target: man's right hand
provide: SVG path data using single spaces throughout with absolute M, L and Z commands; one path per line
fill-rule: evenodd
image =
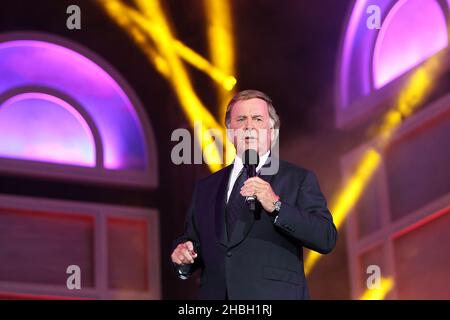
M 194 250 L 194 247 L 192 241 L 188 241 L 177 245 L 171 256 L 172 262 L 178 265 L 194 264 L 194 260 L 197 256 L 197 254 Z

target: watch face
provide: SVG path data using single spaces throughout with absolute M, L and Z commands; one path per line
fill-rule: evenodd
M 276 211 L 280 211 L 281 206 L 281 202 L 280 201 L 276 201 L 274 205 L 275 205 L 275 209 Z

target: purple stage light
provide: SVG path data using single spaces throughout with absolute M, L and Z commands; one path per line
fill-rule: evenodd
M 37 86 L 41 88 L 47 88 L 53 92 L 60 92 L 74 101 L 83 108 L 85 113 L 89 115 L 98 131 L 103 149 L 103 164 L 106 169 L 126 169 L 145 170 L 147 166 L 146 138 L 136 111 L 130 100 L 121 87 L 104 69 L 83 55 L 71 49 L 54 43 L 37 40 L 15 40 L 0 43 L 0 96 L 9 91 L 19 88 Z M 73 150 L 59 147 L 58 156 L 54 154 L 47 157 L 45 153 L 40 153 L 38 158 L 42 161 L 57 161 L 62 163 L 73 164 L 73 153 L 78 154 L 76 163 L 80 165 L 92 165 L 92 154 L 89 139 L 79 131 L 79 137 L 83 143 Z M 54 100 L 52 101 L 47 98 L 43 100 L 38 99 L 24 100 L 20 103 L 22 110 L 29 110 L 33 107 L 53 113 L 52 117 L 61 115 L 65 121 L 69 121 L 68 114 L 63 112 L 64 108 L 57 108 Z M 0 152 L 5 156 L 14 149 L 8 141 L 8 146 L 1 144 L 5 149 Z M 2 141 L 8 132 L 2 130 Z M 9 120 L 18 123 L 17 119 L 9 118 Z M 33 154 L 29 157 L 36 159 L 37 154 Z M 25 108 L 25 103 L 32 103 L 29 107 Z M 15 113 L 11 111 L 9 117 L 21 112 Z M 62 141 L 67 137 L 63 136 L 57 141 Z M 49 127 L 50 132 L 58 132 Z M 83 157 L 77 153 L 84 151 Z M 60 119 L 53 119 L 55 124 Z M 73 135 L 66 138 L 72 139 Z
M 41 93 L 23 93 L 10 98 L 0 105 L 0 157 L 77 165 L 82 166 L 95 167 L 96 162 L 95 155 L 95 145 L 92 133 L 84 118 L 68 103 L 56 97 Z
M 338 127 L 350 126 L 368 115 L 373 109 L 381 106 L 379 102 L 390 95 L 391 91 L 402 83 L 402 76 L 406 76 L 409 72 L 435 54 L 448 47 L 448 29 L 445 17 L 446 5 L 450 6 L 450 0 L 445 1 L 431 0 L 378 0 L 374 2 L 370 0 L 355 0 L 349 12 L 345 29 L 340 46 L 340 54 L 338 58 L 338 68 L 336 80 L 336 123 Z M 379 25 L 373 23 L 379 21 Z
M 374 85 L 376 89 L 380 88 L 427 59 L 434 54 L 448 46 L 448 39 L 446 23 L 444 15 L 439 5 L 436 1 L 428 0 L 417 0 L 411 1 L 403 0 L 396 3 L 389 12 L 384 21 L 376 42 L 375 46 L 373 62 L 373 73 Z

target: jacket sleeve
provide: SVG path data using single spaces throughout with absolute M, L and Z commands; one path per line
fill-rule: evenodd
M 305 247 L 323 254 L 331 252 L 336 244 L 337 236 L 337 231 L 331 214 L 327 207 L 326 201 L 320 189 L 316 176 L 312 172 L 308 171 L 299 189 L 296 203 L 286 203 L 281 198 L 282 204 L 278 216 L 275 221 L 275 225 L 288 235 L 302 242 Z
M 189 209 L 188 209 L 185 220 L 184 234 L 180 237 L 175 240 L 173 244 L 172 252 L 178 245 L 187 241 L 192 241 L 194 249 L 197 254 L 197 258 L 195 258 L 193 264 L 179 265 L 173 263 L 174 270 L 177 276 L 182 279 L 186 279 L 200 267 L 203 263 L 201 258 L 200 249 L 200 243 L 197 229 L 195 223 L 195 205 L 197 190 L 197 185 L 196 185 L 193 193 Z

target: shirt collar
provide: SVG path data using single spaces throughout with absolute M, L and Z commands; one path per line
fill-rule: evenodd
M 234 161 L 233 170 L 240 172 L 241 170 L 244 166 L 242 160 L 239 156 L 236 156 Z M 265 155 L 260 156 L 260 160 L 256 169 L 257 173 L 266 162 L 270 154 L 270 150 L 263 154 Z

